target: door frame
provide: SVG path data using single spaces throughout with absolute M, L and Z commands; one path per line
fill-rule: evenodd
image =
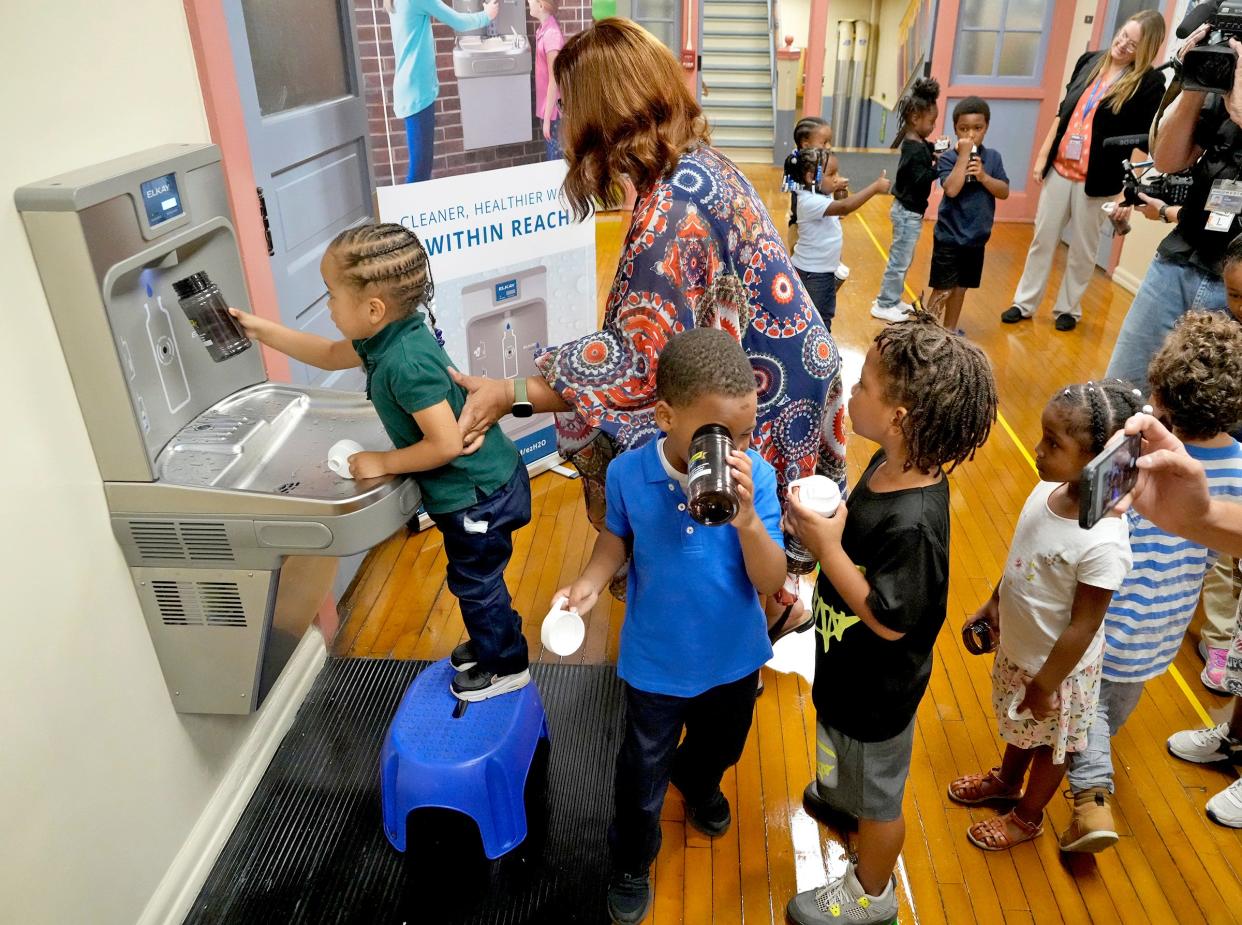
M 183 0 L 205 111 L 212 140 L 220 149 L 223 170 L 247 287 L 254 312 L 264 318 L 280 323 L 277 290 L 269 259 L 250 150 L 227 25 L 222 5 L 216 0 Z M 341 624 L 333 593 L 329 592 L 317 610 L 315 622 L 326 642 L 331 643 Z M 265 368 L 271 381 L 291 382 L 291 374 L 288 357 L 261 345 Z
M 268 255 L 266 236 L 261 217 L 257 188 L 225 14 L 219 0 L 183 0 L 211 138 L 221 151 L 222 165 L 246 281 L 255 313 L 272 321 L 280 322 L 277 290 Z M 287 356 L 263 346 L 262 354 L 269 377 L 274 381 L 291 382 L 291 372 Z

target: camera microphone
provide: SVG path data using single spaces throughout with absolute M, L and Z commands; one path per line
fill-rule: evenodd
M 1217 11 L 1220 5 L 1220 0 L 1204 0 L 1188 11 L 1180 24 L 1175 28 L 1175 36 L 1180 39 L 1185 39 L 1204 23 L 1208 22 Z
M 1150 137 L 1146 134 L 1137 135 L 1116 136 L 1105 139 L 1101 145 L 1105 148 L 1110 148 L 1121 147 L 1127 149 L 1138 148 L 1145 151 Z

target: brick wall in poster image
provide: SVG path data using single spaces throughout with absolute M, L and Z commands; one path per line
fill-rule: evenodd
M 387 186 L 403 182 L 409 165 L 404 122 L 393 114 L 391 86 L 395 64 L 388 16 L 383 7 L 383 0 L 353 0 L 367 106 L 374 186 Z M 532 141 L 465 152 L 456 81 L 452 64 L 452 52 L 457 34 L 442 23 L 433 21 L 440 92 L 436 105 L 436 123 L 432 177 L 436 178 L 539 162 L 545 155 L 541 124 L 536 119 L 532 126 Z M 560 0 L 556 17 L 567 37 L 584 29 L 591 21 L 591 0 Z M 536 21 L 527 16 L 527 38 L 534 48 Z

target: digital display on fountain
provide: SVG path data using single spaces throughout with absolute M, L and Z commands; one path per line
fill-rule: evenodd
M 141 192 L 149 225 L 153 227 L 183 214 L 183 208 L 174 172 L 166 175 L 141 183 Z

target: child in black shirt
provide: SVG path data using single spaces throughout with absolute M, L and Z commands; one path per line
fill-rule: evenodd
M 997 393 L 988 360 L 979 348 L 947 331 L 925 312 L 912 312 L 908 320 L 889 325 L 874 341 L 848 404 L 853 432 L 881 444 L 843 509 L 830 518 L 818 517 L 791 493 L 785 523 L 822 565 L 813 609 L 819 639 L 813 697 L 817 715 L 817 778 L 808 785 L 803 801 L 813 816 L 844 815 L 858 822 L 857 859 L 838 880 L 795 896 L 788 905 L 789 918 L 799 925 L 826 925 L 830 922 L 890 923 L 898 916 L 893 871 L 906 834 L 901 807 L 911 754 L 916 710 L 931 676 L 933 644 L 946 616 L 949 563 L 949 491 L 946 474 L 984 444 L 997 411 Z M 829 918 L 826 910 L 835 909 L 844 918 Z
M 911 305 L 901 300 L 905 278 L 919 237 L 932 186 L 937 177 L 934 146 L 927 141 L 939 117 L 938 99 L 941 88 L 934 78 L 919 78 L 898 104 L 899 132 L 904 132 L 893 190 L 894 201 L 890 209 L 892 241 L 880 291 L 871 308 L 871 316 L 890 322 L 903 320 Z

